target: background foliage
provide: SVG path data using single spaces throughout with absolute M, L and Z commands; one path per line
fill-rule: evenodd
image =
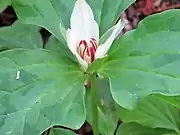
M 75 1 L 71 0 L 15 0 L 7 1 L 0 2 L 0 11 L 3 11 L 11 2 L 19 20 L 10 26 L 0 28 L 0 127 L 0 134 L 5 135 L 39 135 L 49 128 L 58 125 L 69 127 L 72 131 L 68 131 L 63 129 L 51 129 L 50 135 L 58 135 L 63 134 L 71 135 L 75 134 L 73 130 L 81 127 L 85 120 L 91 123 L 91 106 L 89 90 L 85 90 L 84 84 L 87 78 L 68 49 L 65 40 L 65 31 L 69 26 L 69 20 Z M 180 84 L 179 79 L 180 74 L 179 70 L 180 60 L 179 50 L 180 34 L 179 30 L 180 14 L 180 10 L 171 10 L 147 18 L 140 23 L 137 29 L 127 33 L 114 42 L 106 58 L 94 62 L 88 70 L 96 72 L 105 79 L 98 79 L 99 93 L 99 103 L 98 107 L 99 115 L 99 131 L 104 135 L 112 135 L 116 131 L 116 135 L 141 135 L 145 134 L 176 135 L 180 134 L 179 107 L 179 97 L 180 93 L 179 88 Z M 113 3 L 108 0 L 87 0 L 94 12 L 95 18 L 99 25 L 101 36 L 111 27 L 115 24 L 118 19 L 120 14 L 136 0 L 115 0 Z M 40 33 L 39 32 L 41 26 L 53 34 L 44 47 Z M 117 124 L 119 117 L 123 123 L 117 130 Z M 20 71 L 20 78 L 16 79 L 17 71 Z

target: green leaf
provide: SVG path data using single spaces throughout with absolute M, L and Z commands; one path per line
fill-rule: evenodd
M 44 27 L 60 40 L 63 40 L 62 35 L 59 29 L 59 25 L 61 22 L 63 28 L 67 29 L 70 25 L 70 17 L 74 6 L 75 0 L 30 0 L 32 1 L 26 0 L 12 0 L 12 4 L 17 14 L 19 19 L 24 22 L 29 24 L 33 24 Z M 106 32 L 109 28 L 113 26 L 119 17 L 122 12 L 131 4 L 136 1 L 134 0 L 115 0 L 112 2 L 108 0 L 89 0 L 87 1 L 90 5 L 94 13 L 96 21 L 97 21 L 100 27 L 100 35 L 101 35 Z M 41 5 L 43 2 L 43 6 Z
M 50 1 L 52 5 L 58 14 L 63 25 L 66 29 L 69 28 L 70 24 L 70 18 L 72 11 L 74 7 L 75 1 L 77 0 L 47 0 Z
M 7 6 L 11 4 L 11 0 L 1 0 L 0 3 L 0 12 L 2 12 L 6 7 L 7 9 Z
M 8 26 L 0 28 L 0 47 L 7 48 L 7 49 L 20 48 L 25 48 L 29 49 L 38 48 L 42 48 L 43 46 L 42 40 L 41 36 L 39 32 L 39 28 L 31 25 L 23 24 L 18 21 L 11 26 Z
M 121 127 L 119 127 L 116 135 L 177 135 L 179 134 L 172 132 L 174 131 L 169 131 L 165 129 L 154 129 L 142 126 L 135 123 L 129 123 L 127 124 L 123 124 L 119 126 Z
M 159 95 L 158 93 L 158 97 L 159 97 L 165 101 L 165 102 L 170 103 L 170 104 L 176 106 L 174 107 L 180 108 L 180 96 L 169 96 Z
M 180 40 L 180 24 L 179 26 L 180 18 L 180 10 L 171 10 L 166 12 L 151 16 L 140 23 L 139 27 L 135 30 L 126 34 L 114 43 L 109 52 L 108 57 L 101 60 L 99 69 L 95 70 L 103 75 L 108 76 L 110 80 L 111 91 L 114 99 L 118 104 L 126 108 L 132 109 L 135 106 L 139 99 L 143 98 L 153 93 L 157 93 L 169 96 L 180 95 L 179 86 L 180 88 L 180 71 L 178 67 L 180 66 L 180 48 L 179 44 Z
M 78 135 L 73 132 L 68 130 L 67 130 L 59 128 L 55 128 L 51 129 L 51 130 L 49 135 Z
M 66 126 L 72 128 L 77 129 L 84 123 L 85 119 L 85 109 L 84 96 L 85 92 L 84 87 L 84 79 L 85 81 L 84 73 L 80 70 L 78 65 L 74 62 L 66 58 L 49 51 L 41 49 L 32 50 L 18 49 L 12 49 L 14 50 L 5 51 L 0 54 L 0 135 L 39 135 L 46 129 L 54 125 L 59 125 Z M 19 78 L 17 78 L 17 71 L 20 71 Z
M 12 2 L 13 8 L 14 8 L 19 19 L 25 23 L 30 24 L 32 24 L 44 27 L 45 28 L 48 30 L 61 41 L 65 40 L 60 30 L 60 23 L 62 28 L 63 27 L 61 19 L 59 15 L 59 11 L 57 11 L 54 2 L 53 2 L 49 0 L 30 0 L 32 1 L 26 0 L 12 0 Z M 43 2 L 43 7 L 42 5 Z
M 74 59 L 74 58 L 67 45 L 68 44 L 62 43 L 58 40 L 58 39 L 53 36 L 52 35 L 45 46 L 46 49 L 51 50 L 57 53 L 62 55 L 63 56 L 70 57 L 68 58 Z
M 99 114 L 99 130 L 101 134 L 106 135 L 113 135 L 117 125 L 118 120 L 118 116 L 116 112 L 115 106 L 110 92 L 108 80 L 102 80 L 98 79 L 98 86 L 100 93 L 100 99 L 98 108 Z M 91 106 L 91 101 L 90 92 L 91 91 L 87 90 L 86 95 L 86 103 L 87 121 L 90 123 L 92 123 L 92 116 L 91 111 L 92 113 Z
M 118 107 L 120 118 L 122 121 L 126 123 L 131 122 L 135 122 L 141 124 L 141 125 L 150 127 L 155 128 L 163 128 L 180 132 L 179 130 L 180 126 L 180 122 L 179 109 L 178 109 L 171 105 L 165 102 L 161 99 L 155 96 L 150 96 L 140 102 L 139 103 L 136 109 L 132 110 L 128 110 L 124 108 Z
M 134 2 L 137 0 L 112 0 L 114 1 L 106 0 L 87 0 L 91 7 L 94 13 L 96 21 L 98 22 L 100 31 L 100 36 L 101 36 L 110 28 L 114 25 L 120 16 L 123 11 L 127 8 Z

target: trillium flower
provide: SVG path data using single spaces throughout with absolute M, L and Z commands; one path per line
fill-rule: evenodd
M 112 27 L 109 31 L 112 31 L 110 35 L 107 39 L 103 44 L 99 45 L 99 30 L 98 25 L 94 18 L 93 12 L 92 12 L 91 8 L 85 0 L 77 0 L 74 7 L 71 17 L 70 21 L 70 25 L 71 29 L 69 27 L 66 32 L 67 43 L 70 50 L 76 57 L 85 72 L 88 68 L 88 67 L 94 60 L 102 58 L 106 56 L 108 51 L 114 40 L 118 35 L 124 27 L 124 23 L 120 20 L 119 21 L 116 25 Z

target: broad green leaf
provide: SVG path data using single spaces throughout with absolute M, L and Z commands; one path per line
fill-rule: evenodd
M 11 4 L 11 0 L 1 0 L 0 3 L 0 12 L 2 12 L 5 8 L 6 10 L 7 6 Z
M 62 43 L 58 40 L 58 39 L 53 36 L 52 35 L 45 46 L 46 49 L 51 50 L 57 53 L 62 55 L 63 56 L 70 57 L 68 58 L 74 59 L 74 58 L 67 45 L 68 44 Z
M 114 1 L 108 0 L 87 0 L 91 7 L 94 13 L 96 21 L 98 22 L 100 29 L 100 36 L 101 36 L 110 28 L 114 25 L 120 16 L 122 12 L 132 4 L 132 3 L 136 1 L 137 0 L 112 0 Z
M 180 122 L 179 109 L 165 102 L 161 99 L 155 96 L 150 96 L 145 99 L 139 102 L 136 109 L 132 110 L 128 110 L 124 108 L 118 107 L 120 118 L 122 121 L 126 123 L 131 122 L 135 122 L 141 124 L 141 125 L 150 127 L 155 128 L 163 128 L 172 130 L 177 131 L 179 131 L 180 126 Z
M 49 51 L 41 49 L 32 50 L 20 49 L 12 49 L 14 50 L 5 51 L 0 54 L 0 135 L 39 135 L 46 129 L 54 125 L 60 125 L 65 126 L 76 129 L 80 127 L 84 123 L 85 119 L 85 113 L 84 96 L 85 92 L 84 87 L 84 73 L 80 70 L 78 65 L 72 61 L 68 59 Z M 17 78 L 17 71 L 20 71 L 19 78 Z
M 69 27 L 70 21 L 70 17 L 74 6 L 75 0 L 30 0 L 32 1 L 26 0 L 12 0 L 12 3 L 15 10 L 20 20 L 24 22 L 29 24 L 33 24 L 44 27 L 48 30 L 61 41 L 65 40 L 64 39 L 59 29 L 59 25 L 61 22 L 63 28 L 67 29 Z M 122 12 L 131 4 L 136 1 L 134 0 L 114 0 L 113 2 L 108 0 L 87 0 L 87 1 L 90 5 L 94 13 L 96 21 L 97 21 L 100 27 L 100 35 L 101 35 L 106 32 L 109 28 L 113 26 L 119 17 Z M 41 5 L 43 2 L 43 6 Z
M 54 128 L 50 130 L 50 134 L 48 135 L 78 135 L 73 132 L 68 130 L 58 128 Z
M 119 127 L 116 135 L 178 135 L 178 134 L 172 131 L 169 131 L 165 129 L 154 129 L 142 126 L 135 123 L 130 123 L 126 124 L 119 125 L 121 126 Z
M 170 96 L 158 95 L 158 97 L 159 97 L 165 101 L 166 102 L 171 104 L 172 105 L 177 106 L 175 107 L 180 108 L 180 96 Z
M 135 30 L 126 34 L 114 43 L 109 52 L 108 57 L 101 60 L 101 66 L 96 71 L 103 75 L 108 76 L 110 80 L 111 91 L 114 99 L 118 104 L 126 108 L 132 109 L 136 104 L 138 100 L 147 96 L 153 93 L 157 93 L 162 94 L 168 96 L 180 95 L 179 86 L 180 88 L 180 71 L 178 67 L 180 66 L 180 44 L 179 46 L 180 38 L 180 24 L 179 26 L 180 18 L 180 10 L 171 10 L 166 12 L 155 15 L 146 19 L 140 23 L 139 27 Z M 174 20 L 172 21 L 166 21 L 168 20 Z M 159 24 L 158 27 L 155 25 Z
M 42 40 L 41 36 L 39 32 L 39 28 L 31 25 L 23 24 L 18 21 L 11 26 L 8 26 L 0 28 L 0 47 L 9 49 L 18 48 L 26 48 L 30 49 L 37 48 L 42 48 L 43 46 Z
M 117 125 L 118 119 L 118 115 L 117 115 L 115 107 L 114 102 L 111 95 L 108 82 L 107 80 L 102 80 L 98 79 L 98 85 L 100 93 L 100 99 L 98 108 L 99 114 L 99 130 L 102 135 L 113 135 Z M 92 116 L 91 111 L 92 113 L 91 106 L 91 102 L 90 91 L 89 89 L 86 93 L 86 103 L 87 121 L 90 123 L 92 123 Z
M 74 7 L 75 1 L 77 0 L 47 0 L 49 1 L 53 4 L 52 5 L 58 14 L 63 25 L 66 29 L 69 28 L 70 24 L 70 18 L 72 11 Z
M 65 39 L 64 39 L 62 34 L 60 30 L 60 26 L 63 27 L 61 19 L 59 15 L 59 11 L 56 10 L 56 7 L 54 3 L 50 0 L 12 0 L 12 2 L 13 8 L 14 8 L 19 19 L 23 22 L 28 24 L 32 24 L 44 27 L 45 28 L 48 30 L 61 41 L 64 42 Z M 43 7 L 42 5 L 43 2 Z

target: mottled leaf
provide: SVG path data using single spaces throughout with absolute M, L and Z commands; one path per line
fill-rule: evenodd
M 27 48 L 27 49 L 42 48 L 43 46 L 42 39 L 39 30 L 39 28 L 35 26 L 24 24 L 23 24 L 18 21 L 13 24 L 14 25 L 3 27 L 0 28 L 0 47 L 9 49 L 18 48 Z
M 111 91 L 114 99 L 118 104 L 126 108 L 132 109 L 136 104 L 138 100 L 147 96 L 151 94 L 156 93 L 162 94 L 167 96 L 171 96 L 180 95 L 179 86 L 180 88 L 180 71 L 178 67 L 180 66 L 180 53 L 179 55 L 180 48 L 179 44 L 180 40 L 180 24 L 179 26 L 180 18 L 180 10 L 172 10 L 149 17 L 140 23 L 139 27 L 136 30 L 129 32 L 114 43 L 109 52 L 108 57 L 101 60 L 96 65 L 96 71 L 105 76 L 108 76 L 110 80 Z M 157 24 L 162 24 L 160 25 L 157 28 Z
M 18 49 L 12 49 L 14 50 L 5 51 L 0 54 L 0 135 L 39 135 L 46 129 L 54 125 L 60 125 L 69 127 L 77 129 L 83 124 L 85 119 L 84 90 L 84 75 L 77 64 L 70 60 L 54 53 L 53 52 L 41 49 L 32 50 Z

